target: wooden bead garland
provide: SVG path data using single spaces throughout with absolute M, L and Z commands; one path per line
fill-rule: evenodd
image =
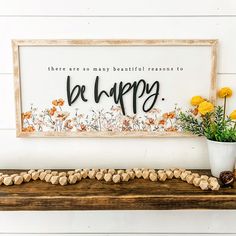
M 174 178 L 179 179 L 183 181 L 198 187 L 203 190 L 211 190 L 216 191 L 220 189 L 219 181 L 214 177 L 210 177 L 206 175 L 201 175 L 201 176 L 197 173 L 193 173 L 184 169 L 172 168 L 164 170 L 158 170 L 143 168 L 135 168 L 133 169 L 120 170 L 110 169 L 78 169 L 72 170 L 65 172 L 61 172 L 41 169 L 37 170 L 32 169 L 27 172 L 22 172 L 19 174 L 13 174 L 11 175 L 0 173 L 0 185 L 5 184 L 3 185 L 9 186 L 14 184 L 18 185 L 32 181 L 40 180 L 55 185 L 59 184 L 63 186 L 69 184 L 75 184 L 82 180 L 86 178 L 93 179 L 97 179 L 98 181 L 113 182 L 115 183 L 126 182 L 135 178 L 142 178 L 154 182 L 158 181 L 163 182 Z

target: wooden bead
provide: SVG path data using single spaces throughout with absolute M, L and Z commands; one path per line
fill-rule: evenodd
M 63 186 L 66 185 L 67 185 L 67 177 L 65 176 L 63 176 L 59 178 L 59 184 Z
M 99 181 L 103 179 L 104 177 L 104 173 L 102 172 L 97 172 L 95 176 L 98 181 L 99 179 Z
M 52 171 L 48 169 L 49 170 L 45 170 L 46 175 L 47 174 L 50 174 Z
M 130 178 L 130 177 L 128 173 L 122 173 L 121 176 L 121 180 L 124 182 L 128 182 Z
M 57 176 L 58 175 L 58 171 L 53 171 L 51 172 L 52 176 Z
M 138 179 L 142 177 L 142 172 L 139 168 L 138 170 L 135 170 L 135 175 Z
M 187 170 L 183 168 L 179 168 L 179 169 L 181 172 L 185 172 Z
M 35 171 L 35 173 L 34 171 L 31 175 L 33 181 L 34 179 L 34 181 L 38 179 L 40 174 L 40 173 Z
M 79 169 L 75 169 L 74 173 L 75 171 L 75 173 L 79 173 L 83 170 Z
M 121 176 L 117 174 L 113 175 L 112 179 L 114 183 L 119 183 L 121 180 Z
M 217 181 L 218 182 L 217 178 L 213 177 L 209 177 L 208 181 L 209 183 L 213 181 Z
M 15 185 L 19 185 L 22 184 L 22 183 L 24 180 L 22 176 L 20 175 L 16 176 L 15 176 L 13 180 L 13 181 Z
M 2 185 L 4 179 L 1 175 L 0 178 L 0 185 Z
M 104 179 L 107 183 L 108 182 L 112 181 L 112 174 L 111 173 L 107 173 L 104 175 Z
M 31 175 L 30 174 L 26 174 L 24 175 L 23 176 L 24 182 L 30 182 L 31 179 Z
M 188 175 L 192 174 L 191 173 L 191 171 L 186 171 L 182 172 L 180 176 L 181 180 L 186 181 L 187 174 Z
M 168 179 L 172 179 L 174 176 L 174 174 L 172 170 L 166 170 L 165 172 L 167 176 Z
M 214 180 L 209 183 L 209 188 L 214 191 L 218 191 L 220 189 L 220 185 L 216 179 L 216 181 Z
M 4 185 L 9 186 L 13 184 L 13 180 L 11 176 L 8 176 L 4 178 L 3 181 Z
M 133 171 L 130 171 L 126 173 L 129 174 L 130 178 L 130 179 L 134 179 L 135 177 L 135 173 Z
M 154 182 L 155 181 L 157 181 L 158 177 L 157 173 L 153 172 L 151 172 L 149 176 L 149 179 Z
M 88 171 L 86 170 L 82 170 L 80 173 L 83 179 L 87 178 L 88 176 Z
M 142 173 L 143 180 L 144 179 L 149 179 L 149 174 L 150 174 L 149 170 L 144 170 Z
M 43 181 L 44 181 L 45 177 L 47 174 L 46 172 L 41 172 L 39 176 L 40 180 Z
M 173 173 L 176 169 L 177 170 L 179 169 L 175 167 L 171 167 L 170 169 Z
M 39 174 L 42 172 L 44 172 L 44 169 L 40 169 L 36 171 L 40 173 Z
M 51 184 L 55 185 L 59 183 L 59 178 L 61 177 L 57 176 L 52 176 L 50 180 Z
M 96 173 L 96 171 L 94 170 L 90 170 L 88 173 L 88 177 L 91 179 L 95 179 Z
M 205 180 L 201 180 L 199 186 L 202 190 L 208 190 L 208 182 Z
M 70 184 L 75 184 L 77 181 L 77 176 L 75 175 L 70 175 L 68 178 L 69 185 Z
M 178 169 L 174 170 L 174 177 L 178 179 L 179 178 L 180 178 L 182 172 Z
M 9 175 L 14 179 L 14 177 L 18 176 L 18 174 L 11 174 L 13 175 Z
M 75 171 L 68 171 L 67 174 L 68 176 L 73 175 L 74 175 Z
M 26 172 L 21 172 L 20 175 L 23 176 L 26 174 L 29 174 Z
M 115 169 L 109 169 L 108 172 L 109 173 L 113 175 L 116 173 Z
M 195 177 L 191 174 L 189 175 L 187 175 L 186 178 L 186 182 L 190 184 L 193 184 L 193 181 Z
M 149 173 L 155 173 L 156 172 L 155 169 L 149 169 Z
M 28 172 L 28 174 L 31 174 L 36 171 L 34 169 L 30 169 Z
M 118 170 L 117 173 L 118 174 L 120 175 L 124 173 L 124 170 Z
M 77 178 L 77 181 L 80 181 L 82 178 L 81 174 L 78 172 L 75 173 L 75 174 Z
M 200 177 L 196 177 L 195 179 L 194 177 L 193 184 L 194 186 L 199 187 L 200 181 L 201 183 L 201 178 Z
M 50 174 L 46 174 L 44 181 L 45 179 L 45 182 L 49 183 L 52 176 L 51 172 Z
M 192 173 L 192 176 L 194 176 L 194 178 L 199 178 L 201 176 L 197 173 Z
M 107 173 L 107 169 L 100 169 L 100 172 L 104 173 L 103 174 Z
M 199 177 L 203 180 L 204 180 L 208 181 L 209 177 L 206 175 L 202 175 Z
M 160 181 L 164 182 L 167 178 L 167 176 L 165 172 L 163 171 L 158 171 L 158 177 L 159 181 Z
M 62 177 L 67 176 L 67 173 L 65 172 L 60 172 L 58 173 L 59 177 Z

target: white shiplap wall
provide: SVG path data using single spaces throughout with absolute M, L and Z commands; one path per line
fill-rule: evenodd
M 86 1 L 76 0 L 1 0 L 0 5 L 0 168 L 72 168 L 89 166 L 122 168 L 123 167 L 145 166 L 158 167 L 179 166 L 195 168 L 205 168 L 209 167 L 205 142 L 203 138 L 159 139 L 20 139 L 15 139 L 15 122 L 12 65 L 11 39 L 20 38 L 32 39 L 37 38 L 51 39 L 56 38 L 71 39 L 92 38 L 96 39 L 123 38 L 175 39 L 188 38 L 218 38 L 220 43 L 219 47 L 218 86 L 231 86 L 236 93 L 236 0 L 164 0 L 121 0 L 117 1 L 107 0 L 90 0 Z M 236 233 L 235 223 L 236 211 L 203 211 L 199 212 L 189 211 L 117 212 L 109 212 L 77 212 L 49 213 L 37 212 L 25 213 L 0 213 L 0 233 L 125 233 L 189 233 L 193 232 L 204 233 Z M 229 110 L 236 109 L 236 96 L 234 95 L 230 102 Z

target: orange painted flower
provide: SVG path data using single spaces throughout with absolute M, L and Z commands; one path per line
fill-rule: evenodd
M 52 107 L 49 111 L 49 113 L 52 117 L 57 110 L 56 107 Z
M 56 99 L 52 101 L 52 104 L 55 106 L 63 106 L 64 104 L 64 100 L 61 98 L 57 100 Z
M 54 106 L 58 106 L 58 101 L 57 100 L 53 100 L 52 103 Z
M 154 119 L 152 118 L 148 118 L 145 123 L 150 126 L 150 125 L 154 125 L 155 123 Z
M 32 116 L 32 112 L 26 112 L 22 114 L 23 119 L 30 119 Z
M 233 92 L 232 93 L 232 89 L 228 87 L 224 87 L 222 88 L 218 91 L 218 95 L 220 98 L 231 97 Z
M 176 132 L 178 130 L 174 127 L 170 127 L 165 130 L 168 132 Z
M 63 106 L 64 104 L 64 100 L 60 98 L 61 99 L 58 99 L 57 103 L 58 101 L 58 106 Z
M 34 132 L 35 130 L 36 129 L 32 126 L 28 126 L 28 127 L 22 129 L 23 132 Z
M 173 112 L 168 112 L 170 113 L 165 113 L 162 115 L 164 119 L 173 119 L 175 117 L 175 113 Z
M 87 131 L 87 129 L 86 125 L 82 124 L 80 124 L 80 126 L 79 131 L 84 132 L 82 131 Z
M 163 119 L 159 121 L 159 125 L 165 125 L 165 120 Z

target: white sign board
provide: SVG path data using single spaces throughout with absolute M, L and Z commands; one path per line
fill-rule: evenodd
M 128 137 L 149 136 L 157 137 L 165 135 L 172 136 L 179 136 L 184 135 L 178 120 L 179 111 L 188 109 L 190 98 L 195 95 L 208 96 L 210 100 L 214 100 L 215 94 L 216 62 L 216 40 L 13 40 L 13 46 L 17 120 L 17 136 L 71 136 Z

